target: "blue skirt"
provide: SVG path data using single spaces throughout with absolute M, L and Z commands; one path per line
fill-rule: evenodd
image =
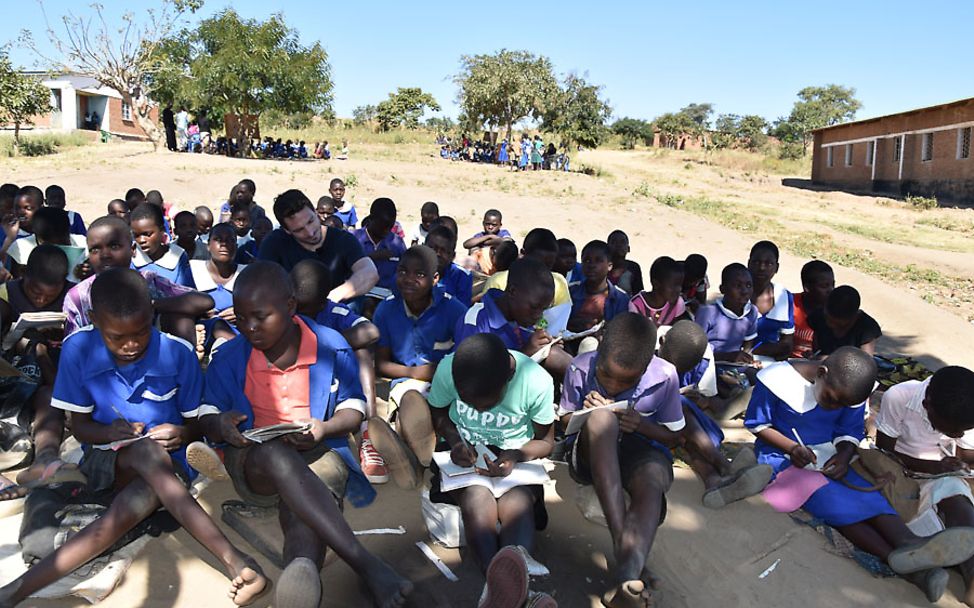
M 681 396 L 681 400 L 683 405 L 688 408 L 704 432 L 707 434 L 714 446 L 719 448 L 724 438 L 724 435 L 718 423 L 711 418 L 704 412 L 690 399 Z
M 829 479 L 827 484 L 815 492 L 802 506 L 805 510 L 833 527 L 850 525 L 882 515 L 898 515 L 884 496 L 878 491 L 865 492 L 854 490 L 837 481 Z M 843 480 L 857 487 L 868 487 L 872 485 L 850 468 Z

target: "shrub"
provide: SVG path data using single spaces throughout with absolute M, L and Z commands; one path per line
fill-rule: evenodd
M 939 207 L 936 197 L 931 197 L 915 196 L 911 194 L 907 194 L 905 201 L 913 208 L 920 211 L 935 209 Z

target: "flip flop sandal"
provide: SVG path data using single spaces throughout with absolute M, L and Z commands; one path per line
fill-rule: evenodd
M 19 490 L 21 489 L 25 490 L 23 494 L 6 499 L 6 501 L 0 501 L 1 502 L 12 501 L 22 499 L 26 497 L 27 491 L 26 493 L 27 488 L 10 480 L 5 480 L 8 482 L 5 484 L 0 486 L 0 493 Z

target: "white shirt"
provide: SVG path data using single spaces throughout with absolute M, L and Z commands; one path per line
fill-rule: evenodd
M 890 437 L 896 439 L 896 451 L 921 460 L 939 461 L 945 457 L 955 455 L 957 446 L 963 449 L 974 449 L 974 430 L 968 431 L 958 440 L 946 436 L 932 427 L 923 403 L 930 380 L 921 381 L 911 380 L 896 385 L 887 390 L 883 396 L 880 411 L 876 421 L 877 430 Z

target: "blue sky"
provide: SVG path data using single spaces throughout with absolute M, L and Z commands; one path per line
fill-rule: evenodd
M 502 48 L 523 49 L 550 57 L 559 76 L 574 71 L 603 86 L 615 117 L 629 116 L 649 119 L 692 102 L 713 102 L 717 113 L 758 114 L 771 119 L 788 114 L 799 88 L 832 83 L 855 87 L 863 106 L 856 118 L 866 118 L 973 96 L 971 25 L 974 21 L 974 2 L 929 0 L 925 2 L 890 0 L 882 2 L 843 1 L 793 2 L 702 1 L 692 2 L 504 2 L 298 1 L 249 0 L 231 3 L 209 0 L 191 21 L 231 6 L 244 16 L 262 18 L 280 11 L 306 44 L 321 40 L 331 59 L 337 115 L 349 117 L 356 106 L 380 101 L 398 86 L 420 86 L 444 105 L 444 114 L 456 116 L 456 88 L 450 77 L 457 72 L 461 54 L 489 53 Z M 7 43 L 22 29 L 32 30 L 44 42 L 42 10 L 35 2 L 19 2 L 17 11 L 7 11 Z M 52 20 L 72 9 L 86 12 L 88 1 L 46 0 L 44 4 Z M 121 5 L 137 14 L 158 3 L 131 0 Z M 28 67 L 35 61 L 25 50 L 12 50 L 14 62 Z M 122 10 L 107 2 L 109 15 Z

